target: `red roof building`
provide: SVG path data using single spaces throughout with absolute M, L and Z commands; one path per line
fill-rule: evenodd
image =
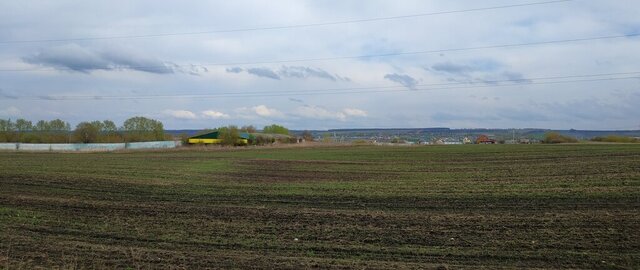
M 494 144 L 497 142 L 494 140 L 489 138 L 488 136 L 484 135 L 480 135 L 476 140 L 476 144 Z

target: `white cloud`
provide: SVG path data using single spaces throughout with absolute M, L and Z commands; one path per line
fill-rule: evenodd
M 281 119 L 286 118 L 286 114 L 276 109 L 268 107 L 265 105 L 259 105 L 251 107 L 242 107 L 235 109 L 235 113 L 237 114 L 239 118 L 245 119 L 256 120 L 260 118 L 272 118 L 270 119 L 276 118 Z
M 361 117 L 366 117 L 367 113 L 363 110 L 350 108 L 346 108 L 340 111 L 331 111 L 319 106 L 315 106 L 308 105 L 297 108 L 296 113 L 297 115 L 305 118 L 318 119 L 330 119 L 342 121 L 346 121 L 348 117 L 352 116 Z
M 354 116 L 365 117 L 367 116 L 367 112 L 363 110 L 351 108 L 346 108 L 343 110 L 346 115 L 350 116 Z
M 259 105 L 252 108 L 252 110 L 258 115 L 264 117 L 282 117 L 283 115 L 284 114 L 275 109 L 269 108 L 267 106 L 263 105 Z
M 198 117 L 193 112 L 185 110 L 165 110 L 164 113 L 174 118 L 181 119 L 195 119 Z
M 230 115 L 226 114 L 225 113 L 212 110 L 202 111 L 202 115 L 204 118 L 219 119 L 225 119 L 230 118 Z
M 346 119 L 346 114 L 339 112 L 332 112 L 324 108 L 317 106 L 311 106 L 307 105 L 307 106 L 300 107 L 296 110 L 296 114 L 305 118 L 320 119 L 335 119 L 343 121 Z

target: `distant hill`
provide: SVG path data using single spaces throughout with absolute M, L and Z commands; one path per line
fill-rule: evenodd
M 513 137 L 524 138 L 542 138 L 545 133 L 553 131 L 580 139 L 589 139 L 600 136 L 613 135 L 635 137 L 640 137 L 640 130 L 578 130 L 572 129 L 566 130 L 544 129 L 538 128 L 504 129 L 478 128 L 470 129 L 455 129 L 443 127 L 432 127 L 428 128 L 365 128 L 343 129 L 315 130 L 309 130 L 315 137 L 320 137 L 325 134 L 345 138 L 363 138 L 379 136 L 394 136 L 418 139 L 422 139 L 434 137 L 458 137 L 484 135 L 488 135 L 500 139 L 509 139 Z M 178 130 L 165 130 L 165 132 L 171 135 L 178 136 L 184 134 L 188 136 L 193 136 L 203 130 L 197 129 L 182 129 Z M 293 135 L 300 135 L 305 131 L 301 130 L 290 130 Z

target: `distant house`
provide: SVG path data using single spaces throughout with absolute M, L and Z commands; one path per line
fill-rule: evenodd
M 476 140 L 476 144 L 494 144 L 497 142 L 493 139 L 490 139 L 488 136 L 484 135 L 480 135 Z
M 532 142 L 532 140 L 528 138 L 520 138 L 519 141 L 520 144 L 531 144 Z
M 457 139 L 453 138 L 445 137 L 447 138 L 440 138 L 434 141 L 433 144 L 439 144 L 450 145 L 454 145 L 463 144 L 463 142 Z
M 212 132 L 195 136 L 189 138 L 188 141 L 189 144 L 218 144 L 222 142 L 222 139 L 219 138 L 219 132 L 217 131 L 213 131 L 215 132 Z M 240 133 L 238 139 L 238 144 L 248 144 L 248 139 L 249 141 L 250 135 L 247 133 Z

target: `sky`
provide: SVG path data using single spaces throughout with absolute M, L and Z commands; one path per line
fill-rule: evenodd
M 456 128 L 529 128 L 619 130 L 640 129 L 640 1 L 630 0 L 517 1 L 507 0 L 471 1 L 383 0 L 179 1 L 66 1 L 23 1 L 0 1 L 0 118 L 40 120 L 64 119 L 74 125 L 82 121 L 110 119 L 120 124 L 132 116 L 144 116 L 162 121 L 166 129 L 199 129 L 231 125 L 253 125 L 259 127 L 276 123 L 292 129 L 451 127 Z

